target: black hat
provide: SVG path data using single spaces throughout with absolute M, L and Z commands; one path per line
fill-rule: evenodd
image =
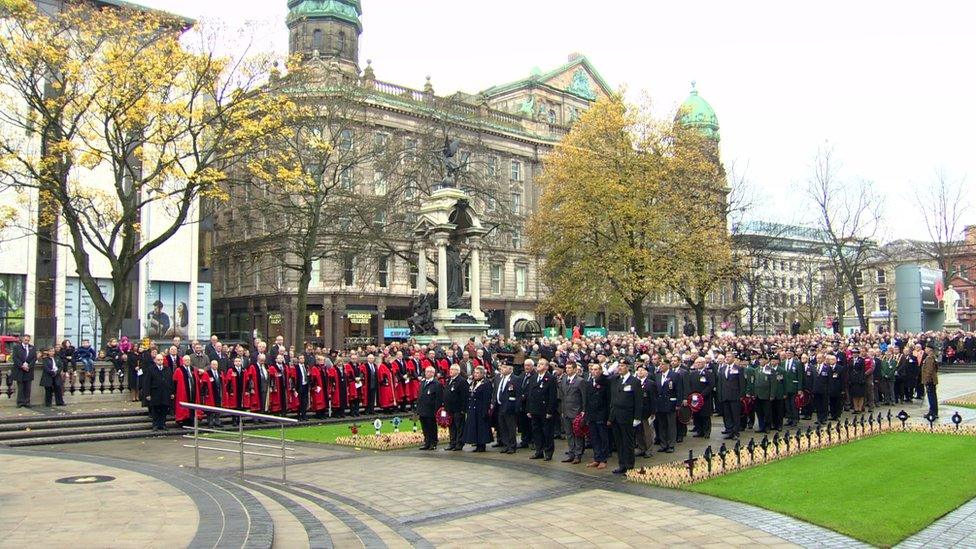
M 852 353 L 860 353 L 860 349 L 856 347 L 855 346 L 852 350 Z

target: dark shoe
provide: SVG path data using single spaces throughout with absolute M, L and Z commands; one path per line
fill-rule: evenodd
M 461 446 L 457 446 L 453 448 L 453 451 L 463 451 L 463 445 Z M 482 451 L 484 451 L 483 449 Z
M 426 451 L 431 450 L 431 447 L 425 445 L 420 447 L 419 450 Z
M 492 448 L 499 448 L 503 447 L 503 445 L 499 443 L 496 443 L 491 445 Z
M 516 449 L 512 448 L 507 450 L 503 453 L 510 454 L 514 454 L 516 453 Z
M 540 454 L 535 454 L 531 456 L 530 455 L 530 459 L 534 459 L 532 460 L 538 459 L 542 459 L 544 455 Z
M 666 448 L 661 448 L 657 450 L 657 452 L 662 453 L 667 452 L 668 449 Z
M 568 457 L 560 461 L 563 463 L 570 463 L 574 461 L 574 458 L 572 457 Z
M 552 456 L 550 455 L 548 455 L 544 457 L 543 461 L 550 461 L 552 460 Z
M 527 448 L 528 448 L 528 443 L 524 442 L 522 442 L 518 444 L 518 448 L 522 449 Z
M 581 463 L 581 458 L 577 457 L 578 458 L 573 459 L 571 463 L 575 465 Z
M 671 447 L 673 448 L 668 448 L 666 451 L 666 453 L 673 453 L 675 452 L 675 448 Z
M 628 469 L 622 467 L 618 467 L 612 471 L 613 474 L 618 475 L 622 475 L 626 473 Z

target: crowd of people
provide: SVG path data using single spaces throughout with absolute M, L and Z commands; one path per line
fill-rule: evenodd
M 448 450 L 459 451 L 467 444 L 484 453 L 489 443 L 507 454 L 531 447 L 535 459 L 552 460 L 555 438 L 567 439 L 566 463 L 580 464 L 587 449 L 592 451 L 591 467 L 605 469 L 611 452 L 618 454 L 617 474 L 633 467 L 636 456 L 649 456 L 653 451 L 673 453 L 686 436 L 710 438 L 713 414 L 721 417 L 723 437 L 734 440 L 746 429 L 760 434 L 798 425 L 802 419 L 822 423 L 838 420 L 845 411 L 855 414 L 928 397 L 929 416 L 938 417 L 937 377 L 939 362 L 964 359 L 975 338 L 972 333 L 812 334 L 807 335 L 639 337 L 632 334 L 603 337 L 543 338 L 520 341 L 499 337 L 459 344 L 400 342 L 341 351 L 308 345 L 301 349 L 286 345 L 281 335 L 270 345 L 264 341 L 224 346 L 217 337 L 185 346 L 178 337 L 165 347 L 112 340 L 99 354 L 127 373 L 130 396 L 148 406 L 155 429 L 164 431 L 169 414 L 182 426 L 194 418 L 186 402 L 268 414 L 294 414 L 298 419 L 355 417 L 380 413 L 417 414 L 425 434 L 424 451 L 438 447 L 438 424 L 449 426 Z M 76 349 L 68 342 L 44 352 L 45 375 L 53 379 L 76 360 L 90 373 L 88 342 Z M 217 414 L 199 414 L 211 428 L 220 428 L 222 419 Z

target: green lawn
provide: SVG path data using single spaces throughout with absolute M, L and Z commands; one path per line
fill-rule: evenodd
M 959 407 L 971 409 L 976 409 L 976 404 L 964 403 L 954 403 L 948 404 L 949 403 L 943 405 L 950 406 Z
M 688 486 L 689 490 L 755 505 L 817 524 L 877 546 L 891 546 L 922 529 L 976 495 L 976 441 L 972 437 L 918 433 L 892 433 L 786 459 Z
M 333 444 L 336 438 L 342 436 L 348 436 L 352 434 L 349 426 L 355 423 L 349 423 L 294 427 L 285 429 L 285 436 L 288 440 Z M 245 433 L 273 437 L 280 437 L 280 428 L 271 428 L 249 431 Z M 376 433 L 371 421 L 358 423 L 359 433 L 371 435 Z M 390 421 L 384 419 L 381 433 L 394 433 L 394 427 Z M 402 422 L 400 426 L 400 432 L 408 432 L 412 430 L 413 421 L 408 419 Z M 420 427 L 419 421 L 417 425 L 419 431 Z

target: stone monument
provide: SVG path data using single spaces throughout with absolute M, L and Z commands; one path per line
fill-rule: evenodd
M 482 226 L 478 213 L 471 207 L 468 196 L 457 184 L 458 166 L 455 160 L 457 149 L 456 140 L 446 140 L 444 151 L 445 179 L 420 208 L 414 231 L 419 238 L 418 263 L 418 282 L 419 298 L 411 326 L 417 326 L 413 334 L 433 339 L 434 332 L 439 341 L 449 340 L 464 344 L 469 338 L 484 336 L 488 329 L 487 318 L 481 309 L 481 273 L 480 252 L 483 236 L 489 231 Z M 427 296 L 427 250 L 431 244 L 435 247 L 437 260 L 437 287 L 436 300 Z M 467 261 L 470 269 L 469 300 L 464 299 L 464 262 L 462 258 L 465 247 L 468 252 Z
M 951 285 L 944 291 L 943 302 L 944 319 L 943 328 L 948 330 L 961 328 L 961 323 L 959 322 L 957 310 L 958 306 L 957 304 L 960 297 L 957 291 Z

